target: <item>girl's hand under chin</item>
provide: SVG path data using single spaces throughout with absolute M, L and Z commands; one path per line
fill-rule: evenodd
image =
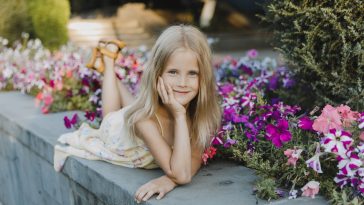
M 178 116 L 187 114 L 186 113 L 186 110 L 184 106 L 181 104 L 175 99 L 173 91 L 170 85 L 164 83 L 163 79 L 160 77 L 158 77 L 157 88 L 160 98 L 161 96 L 162 101 L 166 106 L 172 113 L 175 118 Z

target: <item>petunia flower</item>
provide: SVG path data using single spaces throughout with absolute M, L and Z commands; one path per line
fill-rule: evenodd
M 346 185 L 348 184 L 349 180 L 349 179 L 346 174 L 345 174 L 340 170 L 334 179 L 334 180 L 341 189 Z
M 353 139 L 351 138 L 351 134 L 347 132 L 339 130 L 331 129 L 330 132 L 325 135 L 322 146 L 325 148 L 325 152 L 329 152 L 341 154 L 345 154 L 347 150 L 351 145 L 353 143 Z
M 354 152 L 350 150 L 344 154 L 340 154 L 337 158 L 337 159 L 339 162 L 337 166 L 342 172 L 344 174 L 348 176 L 355 176 L 353 175 L 357 172 L 356 171 L 363 163 L 360 159 L 358 155 Z
M 361 132 L 359 136 L 359 138 L 363 143 L 364 141 L 364 132 Z
M 340 105 L 340 106 L 336 108 L 340 115 L 343 121 L 343 126 L 346 127 L 350 127 L 352 122 L 356 121 L 359 117 L 360 116 L 359 112 L 357 112 L 351 111 L 351 108 L 349 106 L 345 105 Z
M 66 128 L 70 129 L 72 126 L 76 124 L 78 120 L 78 116 L 77 113 L 75 113 L 72 118 L 71 121 L 66 115 L 64 118 L 64 123 L 66 127 Z
M 266 128 L 266 137 L 270 140 L 271 140 L 274 145 L 278 148 L 279 148 L 284 144 L 282 143 L 287 142 L 291 140 L 291 134 L 288 129 L 288 121 L 283 119 L 281 119 L 280 121 L 279 119 L 277 126 L 271 125 L 273 124 L 268 124 Z
M 334 129 L 342 129 L 342 126 L 341 117 L 337 110 L 335 108 L 330 105 L 326 105 L 323 110 L 321 115 L 315 120 L 314 119 L 313 128 L 314 130 L 325 134 L 329 132 L 329 130 Z
M 223 96 L 228 96 L 234 89 L 234 85 L 230 83 L 225 83 L 227 84 L 224 84 L 221 86 L 219 88 L 220 91 Z
M 224 146 L 224 148 L 229 148 L 233 145 L 236 144 L 236 140 L 229 138 L 225 141 Z
M 88 120 L 93 121 L 95 118 L 96 114 L 97 113 L 93 112 L 86 111 L 85 116 Z
M 252 50 L 248 50 L 247 55 L 249 58 L 256 58 L 258 55 L 258 51 L 255 49 L 250 49 Z
M 358 186 L 358 190 L 360 191 L 363 196 L 364 194 L 364 182 L 362 181 L 361 181 Z
M 315 154 L 315 155 L 308 160 L 306 161 L 307 167 L 311 167 L 312 169 L 318 173 L 323 173 L 322 171 L 319 157 L 323 154 L 320 149 L 320 145 L 321 144 L 317 143 Z
M 294 148 L 295 149 L 288 149 L 284 151 L 284 155 L 287 157 L 288 157 L 287 165 L 294 165 L 292 166 L 296 167 L 297 160 L 298 160 L 300 156 L 302 151 L 303 151 L 302 149 L 298 149 Z
M 244 107 L 248 106 L 251 110 L 254 106 L 255 102 L 254 102 L 257 98 L 256 94 L 254 93 L 247 93 L 243 98 L 242 96 L 241 103 L 242 103 L 241 106 Z
M 301 189 L 303 193 L 302 192 L 302 196 L 306 196 L 308 197 L 315 198 L 315 195 L 318 194 L 319 190 L 319 187 L 320 183 L 315 181 L 311 181 L 309 182 L 302 188 Z
M 358 120 L 359 126 L 358 124 L 359 129 L 363 129 L 364 127 L 364 113 L 363 111 L 360 115 L 360 118 L 359 116 Z
M 298 124 L 299 128 L 303 129 L 304 130 L 313 130 L 312 126 L 313 124 L 313 122 L 309 117 L 305 116 L 303 118 L 302 116 L 299 120 Z
M 214 145 L 222 145 L 223 143 L 222 139 L 218 136 L 214 136 L 212 139 L 211 144 Z

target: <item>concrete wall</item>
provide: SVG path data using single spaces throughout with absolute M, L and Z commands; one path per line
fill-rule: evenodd
M 126 168 L 99 161 L 86 160 L 74 157 L 69 157 L 62 172 L 55 172 L 53 168 L 53 148 L 59 135 L 68 131 L 62 125 L 65 114 L 69 116 L 74 112 L 68 112 L 44 115 L 34 105 L 33 98 L 17 92 L 0 93 L 0 205 L 71 205 L 75 204 L 80 205 L 109 205 L 136 204 L 133 199 L 133 195 L 137 188 L 148 181 L 163 174 L 161 170 L 147 170 Z M 202 168 L 190 185 L 178 187 L 160 201 L 153 199 L 145 204 L 207 204 L 211 205 L 228 203 L 233 204 L 266 204 L 266 201 L 257 200 L 252 194 L 253 183 L 256 178 L 252 170 L 234 164 L 230 162 L 215 162 Z M 270 204 L 327 204 L 321 197 L 314 199 L 302 198 L 294 200 L 281 200 Z

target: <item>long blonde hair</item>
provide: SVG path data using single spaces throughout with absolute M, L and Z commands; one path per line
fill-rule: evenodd
M 162 73 L 168 59 L 175 50 L 179 48 L 185 48 L 191 50 L 196 53 L 199 69 L 199 90 L 198 94 L 190 103 L 187 109 L 187 113 L 193 123 L 190 132 L 192 140 L 201 150 L 206 148 L 210 143 L 212 135 L 218 130 L 221 122 L 221 109 L 219 105 L 214 73 L 211 60 L 211 52 L 205 36 L 195 27 L 187 25 L 170 26 L 160 35 L 151 51 L 147 64 L 142 76 L 140 91 L 135 101 L 128 108 L 125 112 L 124 119 L 125 128 L 131 136 L 136 136 L 135 131 L 135 123 L 142 119 L 147 119 L 151 117 L 155 114 L 157 106 L 161 101 L 157 91 L 157 79 Z

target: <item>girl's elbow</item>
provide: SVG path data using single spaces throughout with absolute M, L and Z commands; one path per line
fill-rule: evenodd
M 182 176 L 184 177 L 180 177 L 176 178 L 176 182 L 177 184 L 182 185 L 187 184 L 191 182 L 192 178 L 191 176 Z

